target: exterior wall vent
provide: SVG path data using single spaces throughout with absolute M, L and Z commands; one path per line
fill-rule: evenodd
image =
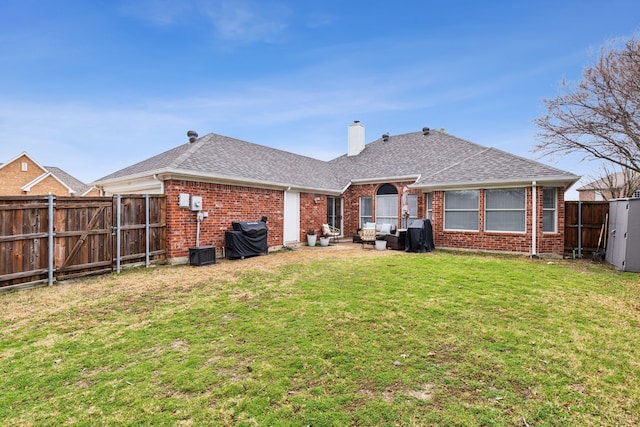
M 197 140 L 198 136 L 198 134 L 196 131 L 190 130 L 187 133 L 187 135 L 189 139 L 189 143 L 192 143 Z

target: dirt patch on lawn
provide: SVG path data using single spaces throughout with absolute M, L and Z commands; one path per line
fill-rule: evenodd
M 303 244 L 293 250 L 283 249 L 264 255 L 237 260 L 218 259 L 216 264 L 200 267 L 185 265 L 163 265 L 125 270 L 120 274 L 110 274 L 57 283 L 53 286 L 25 290 L 2 295 L 3 309 L 0 313 L 0 321 L 5 321 L 11 324 L 12 328 L 19 327 L 20 321 L 40 317 L 81 306 L 85 310 L 92 306 L 91 301 L 109 298 L 121 300 L 134 301 L 138 298 L 161 297 L 168 288 L 172 294 L 190 292 L 192 288 L 206 283 L 224 286 L 225 282 L 235 279 L 248 271 L 271 272 L 284 265 L 295 264 L 305 264 L 325 260 L 345 260 L 364 257 L 387 257 L 403 253 L 389 250 L 379 251 L 367 246 L 363 249 L 362 245 L 345 242 L 323 247 L 309 247 Z

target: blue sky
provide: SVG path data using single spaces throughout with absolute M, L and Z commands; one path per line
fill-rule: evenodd
M 201 135 L 212 132 L 326 160 L 346 153 L 347 125 L 358 119 L 365 125 L 367 143 L 387 132 L 395 134 L 417 131 L 426 126 L 484 145 L 494 147 L 591 178 L 598 175 L 598 162 L 580 162 L 581 156 L 550 159 L 533 152 L 536 129 L 531 120 L 543 114 L 542 99 L 557 96 L 561 79 L 578 80 L 584 68 L 592 64 L 601 45 L 613 38 L 627 38 L 640 30 L 640 1 L 400 1 L 393 2 L 272 0 L 2 0 L 0 8 L 0 163 L 26 151 L 43 165 L 60 167 L 86 183 L 188 141 L 185 133 L 191 128 Z

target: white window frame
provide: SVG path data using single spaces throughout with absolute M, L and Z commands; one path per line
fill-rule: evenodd
M 475 189 L 473 190 L 462 190 L 446 191 L 444 194 L 444 229 L 448 231 L 458 231 L 479 232 L 479 223 L 480 197 L 479 190 Z M 460 193 L 463 192 L 472 192 L 476 194 L 477 203 L 476 207 L 472 209 L 468 208 L 447 208 L 447 196 L 454 193 Z M 448 214 L 457 213 L 462 213 L 465 212 L 476 212 L 476 221 L 475 228 L 447 228 L 447 218 Z
M 426 202 L 426 218 L 430 220 L 433 224 L 433 194 L 431 191 L 430 193 L 426 193 L 426 198 L 425 196 Z
M 361 196 L 359 202 L 360 211 L 359 214 L 360 228 L 363 228 L 365 223 L 368 222 L 372 222 L 373 220 L 373 198 L 370 196 Z M 363 200 L 364 200 L 367 199 L 369 200 L 370 211 L 368 216 L 363 215 Z M 365 221 L 364 218 L 368 218 Z
M 549 234 L 553 234 L 558 232 L 558 195 L 557 188 L 553 187 L 543 187 L 543 233 Z M 546 224 L 544 220 L 546 212 L 552 212 L 553 216 L 553 231 L 549 231 L 545 230 Z M 545 200 L 544 194 L 549 191 L 553 191 L 553 195 L 554 207 L 548 207 L 544 204 Z
M 511 188 L 489 189 L 484 189 L 484 216 L 485 214 L 484 226 L 486 232 L 507 233 L 515 233 L 522 234 L 526 233 L 526 190 L 523 186 L 522 188 Z M 493 213 L 498 213 L 501 212 L 519 212 L 521 215 L 521 223 L 523 228 L 518 230 L 492 229 L 488 228 L 488 217 Z M 488 208 L 488 199 L 491 195 L 493 193 L 508 191 L 513 191 L 518 190 L 521 194 L 522 207 L 513 208 Z

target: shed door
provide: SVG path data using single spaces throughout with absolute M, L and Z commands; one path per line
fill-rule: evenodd
M 286 191 L 284 194 L 284 243 L 286 246 L 288 243 L 299 242 L 300 238 L 300 194 L 297 192 L 292 192 Z

